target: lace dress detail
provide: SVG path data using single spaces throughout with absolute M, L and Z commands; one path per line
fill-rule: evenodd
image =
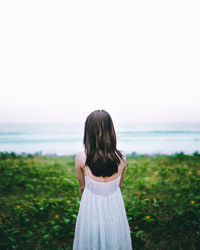
M 105 182 L 100 182 L 93 179 L 88 174 L 85 177 L 85 187 L 82 195 L 78 214 L 75 227 L 75 234 L 73 244 L 73 250 L 132 250 L 132 246 L 130 234 L 130 230 L 127 218 L 123 199 L 119 185 L 120 181 L 121 173 L 118 177 L 111 181 Z

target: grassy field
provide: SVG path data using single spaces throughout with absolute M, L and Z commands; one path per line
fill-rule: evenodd
M 76 219 L 80 203 L 81 194 L 79 188 L 74 165 L 74 156 L 69 157 L 59 156 L 25 155 L 16 155 L 13 153 L 2 153 L 0 155 L 0 249 L 54 249 L 58 250 L 65 249 L 72 249 L 72 245 Z M 200 153 L 195 153 L 191 156 L 180 153 L 169 156 L 160 155 L 150 156 L 146 155 L 142 156 L 132 155 L 127 156 L 127 170 L 122 191 L 128 219 L 131 230 L 133 249 L 199 249 L 200 239 Z

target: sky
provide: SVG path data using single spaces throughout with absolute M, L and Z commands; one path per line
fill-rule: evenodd
M 200 121 L 200 14 L 200 1 L 171 0 L 163 1 L 111 1 L 105 0 L 97 1 L 42 1 L 0 1 L 0 123 L 65 123 L 82 122 L 93 110 L 102 109 L 108 111 L 114 120 L 120 122 L 189 121 Z

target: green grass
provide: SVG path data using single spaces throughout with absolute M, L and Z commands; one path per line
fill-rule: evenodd
M 13 153 L 2 153 L 0 155 L 0 249 L 72 249 L 72 245 L 76 220 L 80 203 L 81 194 L 79 188 L 74 165 L 74 156 L 69 157 L 59 156 L 25 155 L 16 155 Z M 144 155 L 143 156 L 131 155 L 127 156 L 127 170 L 123 186 L 122 191 L 128 219 L 131 230 L 133 249 L 198 249 L 200 240 L 200 154 L 186 155 L 180 153 L 171 156 L 159 155 L 152 156 Z

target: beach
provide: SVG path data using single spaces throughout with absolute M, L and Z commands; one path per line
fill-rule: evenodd
M 192 154 L 196 151 L 200 150 L 200 123 L 196 122 L 159 122 L 154 123 L 137 123 L 116 125 L 117 145 L 118 149 L 123 151 L 126 154 L 136 153 L 137 154 L 166 154 L 168 155 L 183 152 L 186 154 Z M 83 136 L 84 124 L 0 124 L 0 151 L 13 152 L 20 154 L 23 153 L 37 153 L 59 155 L 72 155 L 83 150 Z

